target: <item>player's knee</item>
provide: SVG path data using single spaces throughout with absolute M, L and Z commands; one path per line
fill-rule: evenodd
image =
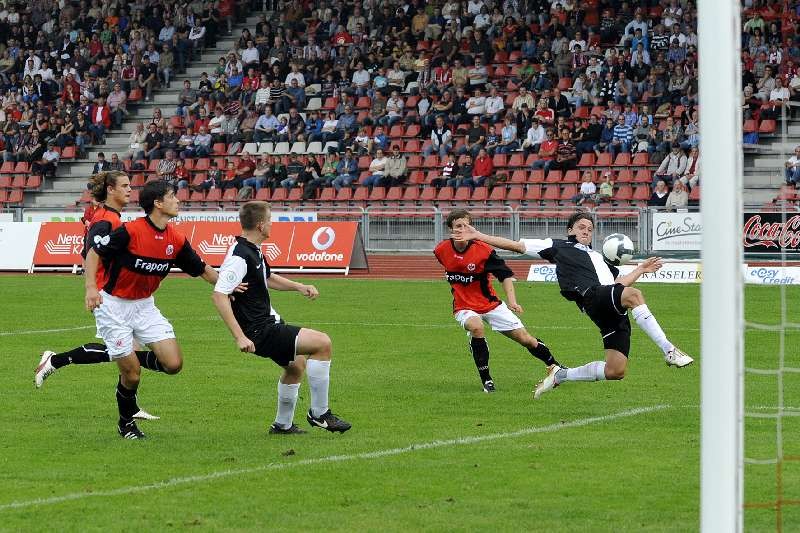
M 481 338 L 485 337 L 485 331 L 484 327 L 482 323 L 474 325 L 467 325 L 467 329 L 472 337 Z
M 625 368 L 623 367 L 617 368 L 606 366 L 605 372 L 605 376 L 607 380 L 622 380 L 625 375 Z
M 623 304 L 627 307 L 635 307 L 644 303 L 644 297 L 642 293 L 639 289 L 632 287 L 627 287 L 623 294 Z
M 319 359 L 328 360 L 331 358 L 332 350 L 332 342 L 329 336 L 325 333 L 319 332 L 316 342 L 317 349 L 313 355 L 315 359 Z
M 165 373 L 172 375 L 179 373 L 182 369 L 182 358 L 177 359 L 164 362 L 161 363 Z
M 128 388 L 132 388 L 138 386 L 140 379 L 140 367 L 136 367 L 124 369 L 120 371 L 120 378 L 124 386 Z

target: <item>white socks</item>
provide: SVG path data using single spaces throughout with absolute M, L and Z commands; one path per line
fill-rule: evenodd
M 278 399 L 277 412 L 275 420 L 275 424 L 283 429 L 287 429 L 292 425 L 297 401 L 300 384 L 284 384 L 279 379 L 278 386 Z
M 574 368 L 562 369 L 557 372 L 556 377 L 556 382 L 560 384 L 565 381 L 600 381 L 605 380 L 605 369 L 606 363 L 603 361 L 593 361 L 582 366 Z
M 669 342 L 665 334 L 645 303 L 632 309 L 632 315 L 639 327 L 661 348 L 665 355 L 674 348 L 673 344 Z
M 330 371 L 330 361 L 323 361 L 312 359 L 307 359 L 306 372 L 311 394 L 311 407 L 312 415 L 317 417 L 325 413 L 329 409 L 328 404 L 329 377 Z

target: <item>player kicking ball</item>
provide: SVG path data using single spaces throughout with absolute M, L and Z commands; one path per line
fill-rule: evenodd
M 319 293 L 314 286 L 295 282 L 271 272 L 261 252 L 261 244 L 270 236 L 271 220 L 269 203 L 252 200 L 242 205 L 239 212 L 242 233 L 230 248 L 220 270 L 213 294 L 213 301 L 220 315 L 232 334 L 240 351 L 271 359 L 283 369 L 277 388 L 278 398 L 276 419 L 269 429 L 269 434 L 299 434 L 307 433 L 293 423 L 300 384 L 306 372 L 312 400 L 306 419 L 310 425 L 330 431 L 343 433 L 351 428 L 351 424 L 333 414 L 328 405 L 329 378 L 331 359 L 331 341 L 326 333 L 286 324 L 270 304 L 269 289 L 299 292 L 310 299 L 315 299 Z M 244 281 L 247 285 L 246 291 L 231 298 L 232 291 Z
M 572 215 L 568 221 L 567 239 L 524 239 L 517 241 L 483 234 L 469 225 L 453 228 L 453 238 L 457 240 L 478 240 L 495 247 L 532 256 L 536 255 L 556 265 L 556 274 L 562 294 L 567 300 L 574 301 L 582 312 L 586 313 L 599 328 L 605 349 L 605 361 L 594 361 L 576 368 L 564 368 L 556 364 L 549 367 L 547 377 L 536 386 L 534 394 L 536 398 L 567 381 L 623 380 L 629 355 L 631 330 L 628 309 L 641 329 L 662 349 L 666 365 L 681 368 L 693 364 L 693 359 L 672 344 L 649 309 L 641 292 L 632 286 L 642 274 L 655 272 L 662 267 L 661 258 L 653 257 L 645 260 L 627 275 L 620 275 L 618 269 L 606 262 L 601 254 L 591 248 L 594 220 L 588 213 L 580 212 Z
M 496 390 L 489 368 L 489 348 L 485 336 L 484 322 L 492 328 L 525 347 L 532 355 L 551 367 L 560 366 L 544 343 L 530 334 L 516 315 L 522 313 L 523 309 L 516 301 L 513 272 L 488 244 L 468 237 L 455 237 L 457 231 L 461 236 L 470 225 L 472 218 L 466 209 L 456 209 L 449 214 L 446 220 L 447 225 L 453 232 L 454 238 L 444 240 L 437 245 L 433 253 L 446 271 L 446 279 L 450 283 L 453 296 L 453 310 L 455 319 L 468 333 L 470 340 L 470 349 L 485 392 L 492 393 Z M 508 305 L 498 298 L 492 286 L 490 274 L 500 280 L 508 301 Z

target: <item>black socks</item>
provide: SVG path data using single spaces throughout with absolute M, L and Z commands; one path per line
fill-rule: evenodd
M 537 339 L 538 345 L 534 348 L 528 348 L 528 351 L 535 357 L 541 360 L 545 365 L 550 366 L 558 363 L 552 354 L 547 346 L 539 339 Z
M 489 348 L 485 338 L 479 338 L 471 337 L 470 344 L 470 348 L 474 361 L 479 373 L 482 383 L 492 379 L 489 370 Z
M 91 364 L 109 362 L 110 360 L 105 345 L 96 343 L 89 343 L 68 351 L 61 353 L 52 356 L 50 361 L 54 368 L 60 368 L 72 364 Z

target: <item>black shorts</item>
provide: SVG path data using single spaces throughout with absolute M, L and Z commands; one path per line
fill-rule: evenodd
M 258 329 L 252 332 L 250 337 L 253 341 L 255 345 L 255 354 L 264 357 L 269 358 L 281 366 L 286 366 L 294 360 L 296 355 L 296 341 L 301 328 L 284 323 L 274 323 L 270 324 L 266 324 L 263 329 Z
M 627 357 L 630 349 L 631 326 L 627 312 L 621 302 L 622 292 L 626 286 L 618 283 L 613 285 L 600 285 L 590 288 L 584 295 L 581 306 L 584 311 L 599 328 L 603 339 L 604 348 L 617 350 Z

